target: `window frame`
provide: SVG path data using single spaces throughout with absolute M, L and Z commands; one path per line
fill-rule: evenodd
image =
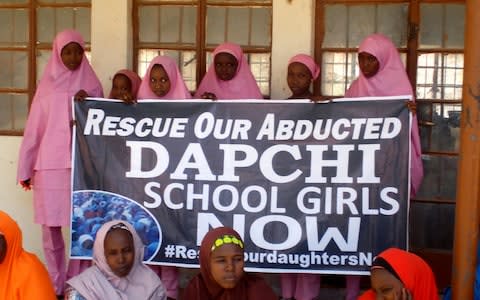
M 424 181 L 426 186 L 420 189 L 420 194 L 410 200 L 409 208 L 408 231 L 409 249 L 424 258 L 438 276 L 437 281 L 440 287 L 446 286 L 451 279 L 451 264 L 439 263 L 452 260 L 453 241 L 454 237 L 453 232 L 457 190 L 452 190 L 456 183 L 454 178 L 460 176 L 458 168 L 459 148 L 453 148 L 455 151 L 434 151 L 433 145 L 439 145 L 446 140 L 437 137 L 441 134 L 441 125 L 434 136 L 434 127 L 435 104 L 449 104 L 458 105 L 462 111 L 462 94 L 459 99 L 417 99 L 417 105 L 427 104 L 425 118 L 419 122 L 419 129 L 427 127 L 426 134 L 420 135 L 422 146 L 426 141 L 429 149 L 422 149 L 422 161 L 424 157 Z M 465 53 L 465 46 L 461 49 L 435 48 L 419 49 L 420 37 L 420 16 L 421 4 L 463 4 L 467 7 L 464 0 L 411 0 L 407 1 L 363 0 L 346 0 L 342 1 L 328 0 L 315 0 L 315 18 L 314 55 L 318 65 L 323 65 L 322 61 L 323 51 L 322 46 L 325 33 L 325 6 L 329 4 L 343 4 L 347 5 L 364 4 L 383 4 L 408 3 L 408 10 L 406 50 L 406 70 L 414 91 L 417 91 L 417 75 L 419 55 L 427 53 L 439 53 L 443 55 L 447 53 Z M 322 73 L 314 84 L 314 94 L 320 95 L 322 87 Z M 436 233 L 435 229 L 443 225 L 446 229 Z M 441 65 L 443 73 L 448 65 Z M 337 98 L 335 97 L 319 96 L 325 99 Z M 440 113 L 444 112 L 445 107 L 440 107 Z M 427 159 L 431 161 L 429 166 L 425 163 Z M 435 239 L 430 233 L 435 232 Z M 459 137 L 455 142 L 460 143 Z M 444 125 L 446 118 L 442 119 Z M 424 65 L 429 68 L 429 63 Z M 427 192 L 422 192 L 423 188 Z
M 334 4 L 351 5 L 386 4 L 408 4 L 407 37 L 407 41 L 406 48 L 398 48 L 399 52 L 406 53 L 406 71 L 414 91 L 416 91 L 417 81 L 418 56 L 422 54 L 433 53 L 447 54 L 448 53 L 463 54 L 465 49 L 433 48 L 419 48 L 420 8 L 421 4 L 465 4 L 464 0 L 345 0 L 341 1 L 333 0 L 315 0 L 315 20 L 314 53 L 315 59 L 321 66 L 323 54 L 330 51 L 336 51 L 346 53 L 353 52 L 357 53 L 357 48 L 323 48 L 322 46 L 325 35 L 325 6 Z M 432 105 L 439 104 L 446 104 L 461 105 L 462 99 L 451 100 L 447 99 L 426 99 L 415 99 L 419 105 L 426 104 Z M 423 150 L 422 154 L 435 156 L 458 157 L 459 151 L 439 151 Z M 341 97 L 341 96 L 322 95 L 321 86 L 322 73 L 314 83 L 314 94 L 319 96 L 322 99 L 329 99 Z M 445 203 L 454 204 L 456 199 L 426 199 L 418 198 L 413 200 L 414 201 L 429 203 Z M 419 122 L 419 126 L 433 126 L 427 122 Z
M 172 0 L 134 0 L 132 7 L 133 33 L 133 69 L 138 72 L 139 68 L 138 61 L 138 57 L 140 50 L 145 49 L 170 50 L 177 51 L 196 51 L 196 87 L 198 88 L 200 82 L 207 70 L 207 54 L 215 49 L 215 46 L 211 46 L 207 45 L 206 34 L 207 7 L 268 7 L 273 8 L 273 1 L 238 1 L 233 2 L 229 1 L 216 1 L 211 3 L 207 0 L 178 1 Z M 163 5 L 193 6 L 197 7 L 197 19 L 195 45 L 191 46 L 185 46 L 181 44 L 169 43 L 170 44 L 154 43 L 144 43 L 139 41 L 139 9 L 143 6 L 153 6 L 157 7 Z M 251 46 L 241 46 L 245 55 L 260 53 L 266 53 L 271 54 L 272 50 L 272 42 L 269 47 Z M 271 66 L 269 71 L 270 77 L 270 82 L 269 86 L 271 87 Z M 270 37 L 272 34 L 272 26 L 270 26 Z
M 28 95 L 28 112 L 30 109 L 36 89 L 37 75 L 37 51 L 44 50 L 52 50 L 52 42 L 48 43 L 37 43 L 37 33 L 38 23 L 37 9 L 42 8 L 91 8 L 91 2 L 79 0 L 75 3 L 50 3 L 40 0 L 26 0 L 26 3 L 7 3 L 9 4 L 0 3 L 0 9 L 23 9 L 28 10 L 28 41 L 25 46 L 5 47 L 0 47 L 0 51 L 12 51 L 27 52 L 27 68 L 28 72 L 27 77 L 27 89 L 11 88 L 4 88 L 0 87 L 0 93 L 10 94 L 8 93 Z M 10 130 L 0 129 L 0 136 L 23 136 L 23 130 Z M 86 50 L 90 52 L 90 45 L 86 46 Z

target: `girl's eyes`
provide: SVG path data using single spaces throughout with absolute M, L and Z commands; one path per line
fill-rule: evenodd
M 106 256 L 113 256 L 117 255 L 117 251 L 110 251 L 106 253 Z
M 234 67 L 234 64 L 228 63 L 224 65 L 227 67 L 232 68 Z M 218 67 L 222 67 L 222 64 L 218 63 L 214 66 Z
M 126 254 L 127 253 L 131 253 L 132 252 L 132 248 L 124 248 L 126 249 L 122 249 L 122 253 Z
M 166 78 L 160 78 L 162 79 L 158 80 L 159 82 L 164 83 L 168 82 L 169 80 Z M 153 78 L 152 79 L 151 77 L 150 82 L 155 83 L 157 82 L 157 80 Z

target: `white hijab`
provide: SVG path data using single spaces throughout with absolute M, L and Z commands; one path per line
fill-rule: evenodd
M 149 268 L 143 264 L 144 246 L 135 230 L 128 222 L 118 220 L 114 220 L 104 224 L 97 233 L 93 250 L 93 266 L 89 268 L 82 273 L 68 281 L 67 284 L 72 287 L 88 300 L 100 300 L 107 299 L 111 300 L 148 299 L 158 299 L 162 300 L 166 299 L 166 292 L 158 276 Z M 104 241 L 107 234 L 112 228 L 117 226 L 132 233 L 135 251 L 134 264 L 129 274 L 124 277 L 117 277 L 111 270 L 107 263 L 104 253 Z

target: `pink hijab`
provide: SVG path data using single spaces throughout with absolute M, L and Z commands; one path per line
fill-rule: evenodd
M 358 53 L 366 52 L 376 57 L 379 62 L 380 66 L 377 74 L 370 78 L 366 78 L 361 72 L 358 78 L 354 81 L 346 92 L 345 97 L 393 96 L 410 95 L 414 98 L 413 90 L 397 49 L 390 39 L 380 34 L 372 34 L 363 40 L 359 47 Z M 423 166 L 421 158 L 421 146 L 418 127 L 417 116 L 413 115 L 412 122 L 411 145 L 411 185 L 410 196 L 414 197 L 419 190 L 423 177 Z
M 122 69 L 115 73 L 115 74 L 112 80 L 118 75 L 123 75 L 127 77 L 130 80 L 132 89 L 132 95 L 136 98 L 142 80 L 141 79 L 138 74 L 130 70 L 126 69 Z M 110 92 L 109 98 L 113 97 L 112 96 L 112 92 Z
M 358 53 L 366 52 L 376 57 L 379 62 L 380 66 L 377 74 L 370 78 L 366 78 L 361 72 L 358 78 L 354 81 L 346 92 L 345 97 L 389 96 L 408 95 L 413 95 L 413 91 L 409 80 L 397 49 L 390 39 L 380 34 L 372 34 L 363 40 L 359 47 Z
M 202 94 L 206 92 L 214 93 L 219 100 L 226 99 L 263 99 L 262 95 L 241 48 L 239 45 L 231 43 L 224 43 L 217 47 L 212 54 L 214 59 L 217 54 L 222 53 L 228 53 L 234 56 L 238 62 L 237 72 L 234 78 L 228 81 L 224 81 L 217 78 L 214 63 L 211 64 L 207 72 L 201 82 L 195 94 L 195 98 L 201 98 Z
M 72 116 L 71 98 L 81 89 L 85 90 L 90 97 L 103 97 L 103 90 L 101 84 L 84 54 L 80 66 L 74 71 L 69 70 L 63 63 L 61 57 L 61 51 L 68 44 L 72 42 L 78 43 L 84 50 L 84 41 L 81 35 L 73 30 L 65 30 L 57 35 L 53 43 L 53 50 L 37 88 L 28 118 L 24 133 L 24 137 L 20 149 L 17 179 L 24 180 L 32 177 L 34 169 L 38 170 L 49 169 L 60 169 L 71 168 L 71 130 L 70 123 Z
M 300 63 L 304 65 L 310 70 L 312 77 L 313 80 L 315 80 L 319 77 L 320 69 L 312 57 L 306 54 L 298 54 L 289 59 L 288 66 L 292 63 L 296 62 Z
M 171 85 L 170 91 L 163 97 L 161 99 L 171 100 L 182 99 L 191 99 L 191 95 L 186 86 L 183 80 L 182 76 L 176 63 L 171 57 L 165 56 L 157 56 L 151 61 L 144 77 L 140 85 L 137 97 L 139 99 L 160 99 L 151 89 L 149 85 L 150 78 L 150 74 L 152 69 L 155 65 L 161 65 L 165 70 L 169 78 Z
M 87 299 L 102 299 L 117 300 L 140 299 L 166 299 L 166 295 L 165 290 L 158 276 L 148 267 L 143 264 L 144 246 L 140 238 L 134 229 L 128 222 L 117 220 L 106 222 L 99 230 L 96 236 L 93 249 L 93 266 L 89 268 L 79 275 L 69 280 L 67 283 Z M 122 226 L 132 234 L 135 250 L 135 259 L 134 264 L 129 274 L 124 277 L 117 277 L 111 270 L 107 263 L 104 252 L 104 241 L 108 232 L 115 226 Z

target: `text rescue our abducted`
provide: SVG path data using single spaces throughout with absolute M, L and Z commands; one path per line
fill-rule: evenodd
M 143 203 L 146 208 L 156 208 L 163 204 L 170 209 L 180 209 L 193 210 L 201 200 L 201 211 L 207 211 L 211 205 L 220 212 L 234 211 L 239 205 L 247 213 L 267 211 L 276 215 L 266 215 L 258 218 L 250 226 L 250 236 L 256 245 L 267 250 L 286 250 L 300 242 L 302 230 L 298 221 L 286 214 L 286 208 L 279 206 L 277 185 L 289 183 L 303 177 L 304 184 L 313 184 L 304 187 L 297 193 L 296 206 L 304 215 L 309 251 L 324 251 L 330 240 L 334 240 L 341 251 L 357 251 L 361 215 L 394 215 L 399 211 L 398 188 L 386 186 L 379 190 L 380 205 L 371 208 L 369 187 L 358 188 L 359 184 L 380 184 L 381 180 L 375 173 L 375 155 L 380 149 L 380 143 L 360 144 L 341 144 L 331 145 L 323 144 L 303 145 L 278 143 L 268 147 L 260 155 L 256 148 L 247 144 L 218 144 L 218 148 L 223 154 L 223 168 L 219 174 L 214 174 L 200 143 L 188 143 L 178 163 L 168 177 L 174 181 L 185 181 L 189 179 L 186 170 L 197 170 L 193 180 L 205 182 L 200 191 L 194 189 L 199 184 L 173 182 L 163 187 L 163 194 L 159 194 L 160 182 L 148 182 L 145 186 L 145 194 L 152 199 Z M 340 140 L 370 140 L 375 141 L 395 138 L 401 132 L 402 124 L 397 117 L 377 118 L 351 118 L 304 120 L 275 120 L 275 114 L 267 113 L 255 137 L 256 141 L 300 141 L 310 139 L 322 141 L 329 139 Z M 89 108 L 83 135 L 92 135 L 111 136 L 164 137 L 180 139 L 185 137 L 185 131 L 191 120 L 187 118 L 145 118 L 139 119 L 106 115 L 104 110 Z M 130 149 L 130 169 L 124 174 L 128 178 L 154 178 L 163 174 L 170 167 L 169 150 L 159 142 L 126 140 L 126 147 Z M 194 120 L 193 129 L 196 138 L 201 140 L 207 138 L 237 140 L 248 140 L 252 124 L 248 119 L 217 119 L 211 112 L 203 112 Z M 292 162 L 303 160 L 301 150 L 308 152 L 310 161 L 307 177 L 298 168 L 289 174 L 277 174 L 272 160 L 280 153 L 290 155 Z M 351 214 L 348 220 L 348 232 L 344 239 L 338 228 L 328 227 L 320 240 L 318 236 L 318 223 L 316 215 L 321 213 L 327 215 Z M 237 183 L 242 180 L 236 171 L 241 168 L 249 168 L 258 164 L 258 172 L 273 185 L 269 187 L 250 185 L 239 191 L 237 187 L 229 183 Z M 273 243 L 258 235 L 269 222 L 283 222 L 288 230 L 288 236 L 281 243 Z M 198 213 L 197 245 L 212 225 L 218 226 L 222 225 L 212 212 Z M 362 174 L 356 178 L 349 176 L 349 156 L 356 151 L 362 159 Z M 142 155 L 144 148 L 153 151 L 158 159 L 156 164 L 147 171 L 142 164 Z M 233 214 L 233 228 L 245 228 L 245 214 Z M 173 201 L 172 192 L 186 192 L 183 202 Z M 323 177 L 323 168 L 335 169 L 335 176 Z M 335 152 L 337 159 L 324 159 L 324 153 Z M 227 183 L 218 185 L 211 191 L 208 182 Z M 225 193 L 230 193 L 231 203 L 224 203 Z M 322 189 L 314 184 L 335 184 Z M 256 200 L 253 206 L 249 199 L 252 194 Z M 350 187 L 349 185 L 357 184 L 357 188 Z

